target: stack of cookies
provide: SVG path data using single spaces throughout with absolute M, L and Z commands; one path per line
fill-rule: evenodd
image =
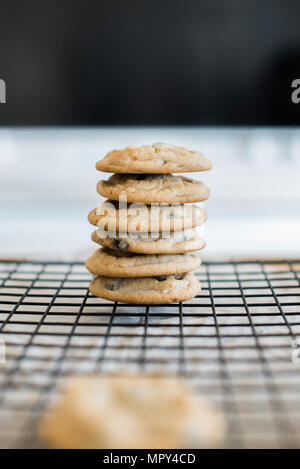
M 97 186 L 98 192 L 108 199 L 89 213 L 89 222 L 98 228 L 92 235 L 92 240 L 102 246 L 86 262 L 87 269 L 96 276 L 90 286 L 90 291 L 96 296 L 114 301 L 138 304 L 163 304 L 190 299 L 199 294 L 202 287 L 192 271 L 199 267 L 201 261 L 194 251 L 204 248 L 205 242 L 195 229 L 206 221 L 207 215 L 203 206 L 194 204 L 208 199 L 209 190 L 204 183 L 181 176 L 175 176 L 170 173 L 198 172 L 211 169 L 212 163 L 200 153 L 161 143 L 156 144 L 111 151 L 96 166 L 98 170 L 115 174 L 106 181 L 100 181 Z

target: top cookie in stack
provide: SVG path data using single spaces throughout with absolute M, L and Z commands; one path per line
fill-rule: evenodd
M 131 146 L 121 150 L 114 150 L 108 153 L 103 160 L 97 162 L 96 167 L 99 171 L 112 173 L 157 174 L 162 174 L 206 171 L 212 169 L 212 164 L 210 160 L 206 158 L 200 153 L 195 151 L 191 151 L 184 148 L 168 145 L 164 143 L 156 143 L 152 145 L 146 145 L 139 147 Z
M 123 150 L 115 150 L 108 153 L 105 158 L 96 164 L 98 170 L 116 173 L 106 181 L 100 181 L 97 186 L 98 193 L 109 199 L 90 212 L 89 221 L 99 229 L 92 234 L 93 241 L 103 246 L 87 260 L 86 265 L 89 271 L 98 276 L 91 282 L 90 291 L 97 296 L 116 301 L 143 304 L 147 303 L 160 304 L 190 299 L 201 291 L 200 283 L 191 272 L 200 265 L 200 260 L 193 251 L 205 247 L 205 242 L 197 233 L 194 228 L 205 222 L 207 216 L 203 207 L 193 204 L 208 199 L 209 190 L 204 183 L 181 176 L 175 176 L 169 173 L 203 171 L 211 169 L 211 162 L 200 153 L 160 143 L 150 146 L 128 147 Z

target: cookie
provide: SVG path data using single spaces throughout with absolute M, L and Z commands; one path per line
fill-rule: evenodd
M 104 248 L 100 248 L 86 261 L 85 266 L 91 273 L 99 275 L 115 277 L 134 277 L 157 276 L 174 274 L 188 272 L 199 267 L 201 262 L 198 255 L 189 253 L 181 254 L 159 255 L 154 254 L 150 255 L 129 253 L 124 253 L 116 251 L 112 251 Z
M 97 230 L 92 233 L 92 240 L 106 248 L 123 252 L 129 252 L 145 254 L 173 254 L 190 252 L 199 250 L 205 247 L 205 242 L 195 230 L 186 230 L 185 232 L 177 231 L 172 232 L 167 235 L 163 233 L 155 233 L 150 236 L 146 233 L 142 234 L 131 235 L 124 233 L 118 233 L 116 238 L 110 237 L 109 233 L 102 230 Z
M 108 153 L 103 160 L 96 163 L 96 168 L 101 171 L 113 173 L 145 173 L 160 174 L 173 173 L 194 172 L 210 170 L 213 167 L 211 161 L 198 152 L 185 149 L 185 148 L 168 145 L 164 143 L 156 143 L 152 145 L 144 145 L 139 147 L 131 146 L 121 150 L 114 150 Z
M 194 180 L 181 176 L 175 176 L 171 174 L 115 174 L 106 181 L 100 181 L 97 186 L 98 193 L 104 197 L 117 201 L 120 200 L 120 196 L 126 196 L 126 201 L 129 202 L 148 204 L 156 203 L 161 204 L 180 204 L 203 201 L 208 198 L 210 193 L 208 188 L 203 182 Z
M 108 199 L 90 212 L 88 218 L 91 224 L 108 231 L 114 232 L 118 231 L 134 233 L 137 232 L 149 232 L 174 231 L 179 230 L 183 231 L 203 224 L 207 218 L 207 214 L 204 208 L 193 204 L 181 205 L 154 205 L 124 204 L 109 200 Z
M 47 446 L 57 449 L 157 449 L 212 448 L 220 446 L 223 442 L 225 430 L 224 421 L 220 412 L 205 398 L 192 389 L 183 379 L 167 376 L 140 373 L 135 374 L 105 376 L 101 375 L 87 375 L 72 377 L 56 404 L 49 409 L 39 425 L 40 437 Z
M 113 301 L 117 301 L 125 303 L 142 304 L 165 304 L 184 301 L 193 298 L 200 293 L 201 289 L 200 283 L 196 277 L 191 271 L 186 273 L 167 276 L 163 275 L 151 277 L 120 278 L 97 276 L 91 283 L 90 288 L 90 292 L 94 295 L 98 297 Z

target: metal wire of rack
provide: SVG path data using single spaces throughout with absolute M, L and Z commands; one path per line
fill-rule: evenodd
M 251 447 L 300 447 L 300 381 L 297 338 L 300 334 L 300 260 L 264 261 L 238 262 L 205 262 L 197 273 L 203 287 L 202 294 L 190 301 L 163 306 L 142 306 L 114 303 L 91 296 L 87 290 L 91 277 L 81 263 L 49 262 L 0 262 L 0 351 L 7 352 L 0 359 L 0 446 L 4 448 L 25 448 L 40 447 L 35 435 L 38 420 L 46 405 L 57 395 L 57 391 L 69 376 L 74 374 L 96 372 L 100 373 L 154 371 L 184 375 L 202 393 L 209 396 L 224 413 L 227 424 L 226 447 L 244 448 Z

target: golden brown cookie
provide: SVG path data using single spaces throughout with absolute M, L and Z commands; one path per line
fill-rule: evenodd
M 181 176 L 175 176 L 171 174 L 115 174 L 106 181 L 100 181 L 97 186 L 97 191 L 104 197 L 114 200 L 119 201 L 121 196 L 126 196 L 126 201 L 147 204 L 157 203 L 160 204 L 180 204 L 203 201 L 207 199 L 210 193 L 208 188 L 203 182 L 194 180 Z
M 106 248 L 123 252 L 129 252 L 145 254 L 174 254 L 190 252 L 199 250 L 205 247 L 205 242 L 195 230 L 187 230 L 183 232 L 179 231 L 175 231 L 167 234 L 161 233 L 155 233 L 149 237 L 148 233 L 136 234 L 117 233 L 116 237 L 102 230 L 97 230 L 92 233 L 92 240 Z
M 179 230 L 183 231 L 203 224 L 207 218 L 207 214 L 204 207 L 192 204 L 180 205 L 155 205 L 131 204 L 119 204 L 118 202 L 107 200 L 91 211 L 88 217 L 90 223 L 104 230 L 112 232 L 118 231 L 134 233 L 135 232 L 149 232 L 174 231 Z
M 141 374 L 113 375 L 109 376 L 97 375 L 89 375 L 73 377 L 68 384 L 57 403 L 48 410 L 40 425 L 40 436 L 45 443 L 52 448 L 59 449 L 162 449 L 211 448 L 220 446 L 224 440 L 225 427 L 223 417 L 206 398 L 197 393 L 181 378 L 143 373 Z
M 158 174 L 190 172 L 194 172 L 210 170 L 213 167 L 211 161 L 198 152 L 185 149 L 185 148 L 168 145 L 164 143 L 156 143 L 152 145 L 144 145 L 140 147 L 131 146 L 121 150 L 114 150 L 108 153 L 103 160 L 99 161 L 96 165 L 97 170 L 113 173 L 147 173 Z
M 165 304 L 184 301 L 193 298 L 200 293 L 201 289 L 200 283 L 196 277 L 192 272 L 172 275 L 163 275 L 152 277 L 119 278 L 111 277 L 98 276 L 91 282 L 90 291 L 95 296 L 113 301 L 117 301 L 125 303 L 142 304 Z
M 153 254 L 149 255 L 129 253 L 123 253 L 102 248 L 100 248 L 86 261 L 85 266 L 91 273 L 111 277 L 134 277 L 157 276 L 183 273 L 193 270 L 199 267 L 201 262 L 199 256 L 193 253 L 158 255 Z

